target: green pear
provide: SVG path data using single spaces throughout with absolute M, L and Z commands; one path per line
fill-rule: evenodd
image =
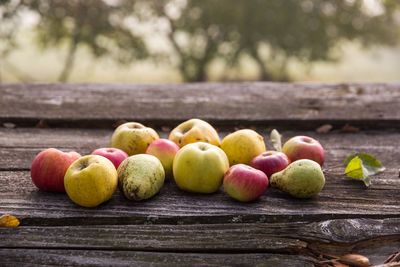
M 272 175 L 270 181 L 270 185 L 279 189 L 297 198 L 310 198 L 317 195 L 323 188 L 325 183 L 325 178 L 321 168 L 319 164 L 314 161 L 306 159 L 303 159 L 292 162 L 288 167 L 283 170 Z

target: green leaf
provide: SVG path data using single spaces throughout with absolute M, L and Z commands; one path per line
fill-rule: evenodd
M 345 175 L 350 178 L 358 180 L 362 180 L 367 187 L 371 185 L 371 180 L 370 176 L 371 176 L 384 171 L 385 169 L 380 161 L 373 156 L 369 154 L 365 153 L 355 153 L 350 155 L 346 158 L 344 162 L 346 166 Z
M 270 137 L 270 141 L 271 139 L 272 144 L 275 149 L 276 150 L 280 152 L 282 151 L 282 140 L 281 142 L 282 135 L 275 129 L 274 128 L 271 132 Z

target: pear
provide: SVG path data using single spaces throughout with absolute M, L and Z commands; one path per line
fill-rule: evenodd
M 325 183 L 325 179 L 324 175 L 320 166 L 317 162 L 310 160 L 306 159 L 303 159 L 292 162 L 288 167 L 283 170 L 272 175 L 270 181 L 270 185 L 279 189 L 289 194 L 294 197 L 299 198 L 310 198 L 317 195 L 323 188 Z

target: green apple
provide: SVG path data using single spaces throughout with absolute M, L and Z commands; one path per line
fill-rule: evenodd
M 115 130 L 112 136 L 111 141 L 111 147 L 117 148 L 125 151 L 128 155 L 132 155 L 145 153 L 148 147 L 154 140 L 159 139 L 159 136 L 155 130 L 136 122 L 129 122 L 121 125 Z
M 204 193 L 212 193 L 218 190 L 222 183 L 224 174 L 229 168 L 229 161 L 223 150 L 216 146 L 205 142 L 196 142 L 185 146 L 178 151 L 173 162 L 173 173 L 176 184 L 180 189 L 191 192 Z
M 219 136 L 217 132 L 210 124 L 205 121 L 198 119 L 191 119 L 182 123 L 172 130 L 169 136 L 169 139 L 174 142 L 180 147 L 182 147 L 190 143 L 200 142 L 204 142 L 212 144 L 218 146 L 220 145 L 220 140 Z
M 248 165 L 251 161 L 255 157 L 266 151 L 266 147 L 265 145 L 263 136 L 262 136 L 253 130 L 249 129 L 243 129 L 232 133 L 228 135 L 222 140 L 221 147 L 224 151 L 228 157 L 231 166 L 240 163 Z
M 120 190 L 123 192 L 126 198 L 137 201 L 144 200 L 152 197 L 158 193 L 164 184 L 165 174 L 163 166 L 159 159 L 154 156 L 146 154 L 139 154 L 126 158 L 120 165 L 118 169 L 118 182 Z
M 112 162 L 103 156 L 95 155 L 88 155 L 80 158 L 73 162 L 66 172 L 64 179 L 64 185 L 69 198 L 75 203 L 84 207 L 95 207 L 108 200 L 111 198 L 117 187 L 118 178 L 117 177 L 117 172 Z

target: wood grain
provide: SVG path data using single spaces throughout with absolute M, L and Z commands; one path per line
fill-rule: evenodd
M 244 254 L 223 254 L 201 253 L 171 253 L 149 252 L 127 251 L 87 250 L 75 250 L 47 249 L 43 250 L 39 249 L 0 249 L 0 257 L 2 260 L 2 266 L 6 267 L 25 266 L 124 266 L 204 266 L 278 266 L 309 267 L 313 266 L 311 258 L 297 255 L 293 255 L 260 253 Z
M 2 109 L 0 116 L 0 122 L 10 121 L 22 125 L 33 125 L 43 118 L 51 125 L 80 127 L 91 126 L 108 127 L 116 121 L 122 119 L 151 123 L 155 125 L 170 125 L 194 117 L 206 119 L 219 125 L 256 124 L 302 129 L 311 129 L 328 122 L 338 127 L 348 122 L 358 126 L 369 128 L 399 128 L 400 114 L 398 107 L 400 100 L 400 84 L 334 84 L 294 83 L 234 83 L 230 84 L 206 83 L 208 84 L 135 85 L 111 84 L 0 84 L 0 105 Z

